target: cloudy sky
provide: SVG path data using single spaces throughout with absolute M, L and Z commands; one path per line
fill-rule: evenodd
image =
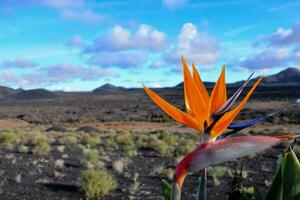
M 227 64 L 227 73 L 226 78 L 228 82 L 244 79 L 252 72 L 268 75 L 289 67 L 300 67 L 300 1 L 275 1 L 267 0 L 263 2 L 259 0 L 217 0 L 213 1 L 207 0 L 101 0 L 0 0 L 0 85 L 16 88 L 22 87 L 26 89 L 43 87 L 52 90 L 91 90 L 105 83 L 109 83 L 127 87 L 140 87 L 142 82 L 150 87 L 173 86 L 180 82 L 182 78 L 180 55 L 184 55 L 189 63 L 194 62 L 198 68 L 204 81 L 215 81 L 223 64 Z

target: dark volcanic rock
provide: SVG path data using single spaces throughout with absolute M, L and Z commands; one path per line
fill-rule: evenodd
M 296 68 L 288 68 L 276 74 L 264 77 L 260 85 L 263 86 L 299 86 L 300 84 L 300 70 Z M 243 81 L 239 81 L 230 85 L 235 86 L 241 85 L 245 82 Z M 251 85 L 259 78 L 253 78 L 255 79 L 251 79 L 249 85 Z
M 53 126 L 47 129 L 46 128 L 46 132 L 52 131 L 59 132 L 67 132 L 67 128 L 66 130 L 63 126 L 60 126 L 56 125 L 58 126 Z
M 202 83 L 206 86 L 204 87 L 211 88 L 214 86 L 215 82 L 204 82 Z M 178 84 L 174 87 L 177 88 L 183 88 L 184 87 L 184 83 L 182 82 Z
M 83 126 L 79 128 L 75 131 L 81 131 L 87 133 L 95 132 L 99 132 L 99 130 L 94 127 L 90 126 Z
M 97 94 L 108 93 L 120 93 L 126 91 L 126 88 L 122 87 L 115 86 L 111 84 L 105 84 L 93 90 L 93 93 Z
M 260 85 L 265 86 L 299 86 L 300 84 L 300 70 L 297 68 L 288 68 L 278 73 L 264 77 Z M 228 87 L 236 87 L 240 86 L 245 82 L 243 81 L 237 81 L 239 82 L 231 83 L 227 84 Z M 214 86 L 214 82 L 203 82 L 204 84 L 207 88 L 211 88 Z M 175 86 L 175 88 L 183 88 L 183 82 L 182 82 Z M 254 78 L 250 80 L 249 85 L 251 85 L 259 78 Z
M 25 120 L 26 115 L 22 114 L 18 115 L 15 117 L 18 119 Z
M 22 91 L 16 94 L 11 96 L 12 99 L 19 100 L 27 100 L 44 99 L 52 99 L 58 97 L 57 95 L 47 90 L 43 89 L 36 89 L 32 90 L 28 90 Z
M 6 97 L 7 96 L 12 95 L 17 93 L 17 91 L 11 88 L 3 86 L 0 86 L 0 98 Z
M 283 84 L 281 85 L 288 84 L 295 84 L 300 85 L 300 70 L 296 68 L 289 68 L 282 71 L 277 74 L 266 77 L 263 83 L 276 84 Z

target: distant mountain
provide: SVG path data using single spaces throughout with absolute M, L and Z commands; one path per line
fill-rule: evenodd
M 273 84 L 280 85 L 300 85 L 300 70 L 296 68 L 289 68 L 282 71 L 277 74 L 265 77 L 262 83 L 265 84 L 270 84 L 275 85 Z
M 300 70 L 296 68 L 288 68 L 276 74 L 268 76 L 265 76 L 260 85 L 265 86 L 295 86 L 299 85 L 300 87 Z M 231 84 L 235 86 L 240 85 L 245 81 L 239 81 L 237 82 L 233 84 Z M 255 78 L 250 80 L 250 84 L 252 84 L 259 78 Z
M 206 87 L 209 88 L 214 86 L 215 82 L 203 82 Z M 180 88 L 184 87 L 184 83 L 182 82 L 180 83 L 179 84 L 174 87 L 176 88 Z
M 300 70 L 296 68 L 288 68 L 276 74 L 268 76 L 265 76 L 261 84 L 259 85 L 268 86 L 294 86 L 299 85 L 300 87 Z M 237 82 L 226 85 L 228 86 L 238 86 L 244 83 L 244 81 L 239 81 Z M 204 82 L 205 86 L 209 88 L 210 88 L 214 86 L 214 82 Z M 250 80 L 250 84 L 249 85 L 253 84 L 257 79 L 258 78 L 255 78 Z M 179 84 L 174 87 L 183 87 L 183 82 Z
M 96 94 L 109 93 L 119 93 L 127 90 L 126 89 L 126 88 L 118 86 L 115 86 L 111 84 L 106 83 L 108 84 L 105 84 L 93 90 L 92 92 Z
M 11 95 L 16 94 L 18 91 L 8 87 L 2 86 L 0 86 L 0 98 L 1 98 Z
M 43 89 L 35 89 L 31 90 L 24 90 L 19 92 L 15 94 L 10 96 L 10 98 L 17 100 L 29 100 L 46 99 L 52 99 L 58 97 L 57 95 L 50 91 Z

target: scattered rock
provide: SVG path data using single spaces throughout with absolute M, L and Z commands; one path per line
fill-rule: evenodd
M 67 128 L 66 130 L 63 126 L 55 125 L 57 126 L 53 126 L 47 129 L 46 128 L 46 132 L 54 131 L 57 132 L 67 132 Z
M 64 166 L 64 160 L 63 159 L 59 159 L 57 160 L 56 160 L 54 165 L 55 165 L 56 168 L 63 168 Z
M 13 95 L 13 94 L 17 93 L 17 91 L 11 88 L 3 86 L 0 86 L 0 98 L 7 97 L 5 96 Z
M 126 91 L 126 88 L 118 86 L 115 86 L 111 84 L 105 84 L 97 88 L 92 91 L 94 94 L 98 94 L 111 93 L 120 93 Z
M 100 131 L 96 128 L 91 126 L 83 126 L 79 128 L 75 131 L 81 131 L 87 133 L 98 132 Z
M 114 170 L 121 174 L 122 173 L 123 173 L 125 166 L 123 161 L 121 160 L 117 160 L 113 162 L 113 166 L 112 164 Z
M 11 96 L 14 100 L 29 100 L 46 99 L 52 99 L 58 97 L 57 95 L 50 91 L 43 89 L 35 89 L 31 90 L 28 90 L 22 91 Z
M 57 148 L 58 151 L 62 153 L 64 152 L 65 148 L 65 146 L 63 145 L 59 145 Z
M 23 114 L 19 114 L 21 115 L 17 115 L 16 118 L 18 119 L 25 120 L 23 119 L 27 116 Z

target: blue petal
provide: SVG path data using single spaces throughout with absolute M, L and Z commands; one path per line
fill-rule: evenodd
M 238 129 L 240 130 L 251 126 L 254 125 L 259 122 L 263 121 L 268 118 L 280 112 L 273 112 L 275 113 L 271 113 L 267 115 L 259 117 L 255 119 L 243 122 L 235 123 L 231 123 L 228 127 L 228 129 Z
M 254 73 L 252 73 L 240 88 L 225 102 L 220 108 L 211 115 L 214 117 L 219 116 L 223 114 L 229 110 L 233 105 L 240 95 L 245 87 L 246 87 L 250 79 Z
M 232 129 L 232 131 L 222 134 L 215 139 L 218 141 L 219 141 L 239 131 L 245 128 L 249 127 L 270 117 L 282 111 L 277 111 L 279 112 L 274 112 L 264 116 L 262 116 L 258 118 L 251 120 L 243 122 L 237 123 L 231 123 L 228 127 L 228 129 Z

